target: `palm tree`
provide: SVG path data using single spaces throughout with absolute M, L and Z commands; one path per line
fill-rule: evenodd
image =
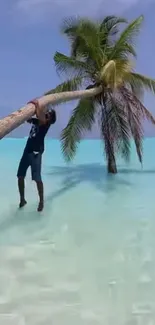
M 57 71 L 62 74 L 69 75 L 68 80 L 57 87 L 48 93 L 56 93 L 66 91 L 73 91 L 84 88 L 88 91 L 97 90 L 92 96 L 88 97 L 79 96 L 80 100 L 74 109 L 67 125 L 61 135 L 62 149 L 65 159 L 69 161 L 74 158 L 78 144 L 85 130 L 90 130 L 98 115 L 98 120 L 102 138 L 103 138 L 109 173 L 117 173 L 116 157 L 119 153 L 124 159 L 128 161 L 130 156 L 130 141 L 132 137 L 134 140 L 139 160 L 142 164 L 143 120 L 145 118 L 155 124 L 155 120 L 151 114 L 143 104 L 141 100 L 145 90 L 155 93 L 155 80 L 142 75 L 134 71 L 134 61 L 136 57 L 135 45 L 136 37 L 139 33 L 143 19 L 143 15 L 129 23 L 124 19 L 113 16 L 109 16 L 100 22 L 96 22 L 86 19 L 70 19 L 65 21 L 62 28 L 63 33 L 68 37 L 71 47 L 71 55 L 67 56 L 61 53 L 56 52 L 54 59 Z M 120 33 L 120 28 L 122 24 L 126 24 L 125 29 Z

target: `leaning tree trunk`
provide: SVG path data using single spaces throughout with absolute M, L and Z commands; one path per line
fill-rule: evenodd
M 38 98 L 39 105 L 41 106 L 42 110 L 46 109 L 46 105 L 51 104 L 55 105 L 60 103 L 78 99 L 83 98 L 87 98 L 92 97 L 98 94 L 102 91 L 102 87 L 98 87 L 91 89 L 87 90 L 73 91 L 58 93 L 53 94 L 44 96 L 40 98 Z M 35 114 L 35 107 L 33 104 L 29 104 L 25 106 L 6 117 L 0 120 L 0 139 L 1 139 L 19 126 L 26 121 Z

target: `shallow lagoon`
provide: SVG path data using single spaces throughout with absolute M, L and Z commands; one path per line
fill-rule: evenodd
M 155 324 L 155 138 L 145 139 L 143 170 L 139 164 L 133 147 L 131 163 L 127 166 L 119 161 L 119 174 L 115 176 L 107 176 L 102 155 L 102 144 L 98 140 L 83 141 L 80 147 L 74 163 L 68 166 L 64 163 L 60 150 L 59 141 L 47 139 L 46 150 L 43 163 L 43 175 L 46 192 L 46 204 L 44 212 L 40 214 L 36 213 L 37 202 L 36 189 L 28 174 L 26 185 L 28 204 L 23 211 L 18 211 L 18 194 L 16 186 L 16 170 L 26 139 L 8 139 L 0 141 L 1 158 L 0 163 L 0 261 L 0 325 L 44 325 L 48 324 L 61 325 L 93 325 L 100 324 L 111 325 L 138 324 L 151 325 Z

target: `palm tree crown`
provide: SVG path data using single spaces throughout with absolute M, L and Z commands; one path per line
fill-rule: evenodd
M 92 98 L 81 98 L 72 113 L 72 115 L 67 125 L 61 134 L 62 150 L 66 159 L 69 160 L 73 158 L 76 152 L 77 146 L 81 139 L 84 130 L 91 130 L 97 115 L 101 132 L 101 136 L 104 140 L 105 152 L 108 163 L 108 170 L 113 173 L 117 172 L 116 163 L 115 159 L 117 154 L 121 154 L 124 159 L 128 160 L 130 156 L 130 138 L 134 139 L 135 144 L 139 160 L 142 162 L 143 119 L 146 118 L 155 124 L 155 120 L 151 114 L 141 102 L 145 89 L 155 93 L 155 80 L 154 80 L 135 72 L 134 67 L 136 56 L 135 46 L 136 38 L 139 33 L 143 20 L 142 16 L 135 20 L 129 23 L 124 19 L 113 16 L 109 16 L 100 22 L 96 22 L 86 19 L 69 19 L 65 21 L 62 27 L 62 31 L 69 38 L 71 49 L 71 53 L 69 57 L 56 51 L 54 58 L 57 71 L 68 76 L 67 80 L 50 92 L 74 91 L 83 88 L 100 87 L 100 93 Z M 121 30 L 122 24 L 125 24 L 125 29 Z

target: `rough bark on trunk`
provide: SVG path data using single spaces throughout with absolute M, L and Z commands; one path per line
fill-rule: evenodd
M 82 98 L 87 98 L 92 97 L 98 94 L 102 91 L 102 87 L 98 87 L 91 89 L 87 90 L 73 91 L 58 93 L 53 94 L 41 97 L 38 100 L 40 106 L 43 107 L 43 110 L 46 109 L 46 105 L 51 104 L 55 105 L 56 104 Z M 6 117 L 0 120 L 0 139 L 1 139 L 19 126 L 26 121 L 35 114 L 35 108 L 33 104 L 29 104 L 24 107 L 18 110 Z
M 108 159 L 108 173 L 115 174 L 117 173 L 117 169 L 116 160 L 114 155 L 111 155 Z

